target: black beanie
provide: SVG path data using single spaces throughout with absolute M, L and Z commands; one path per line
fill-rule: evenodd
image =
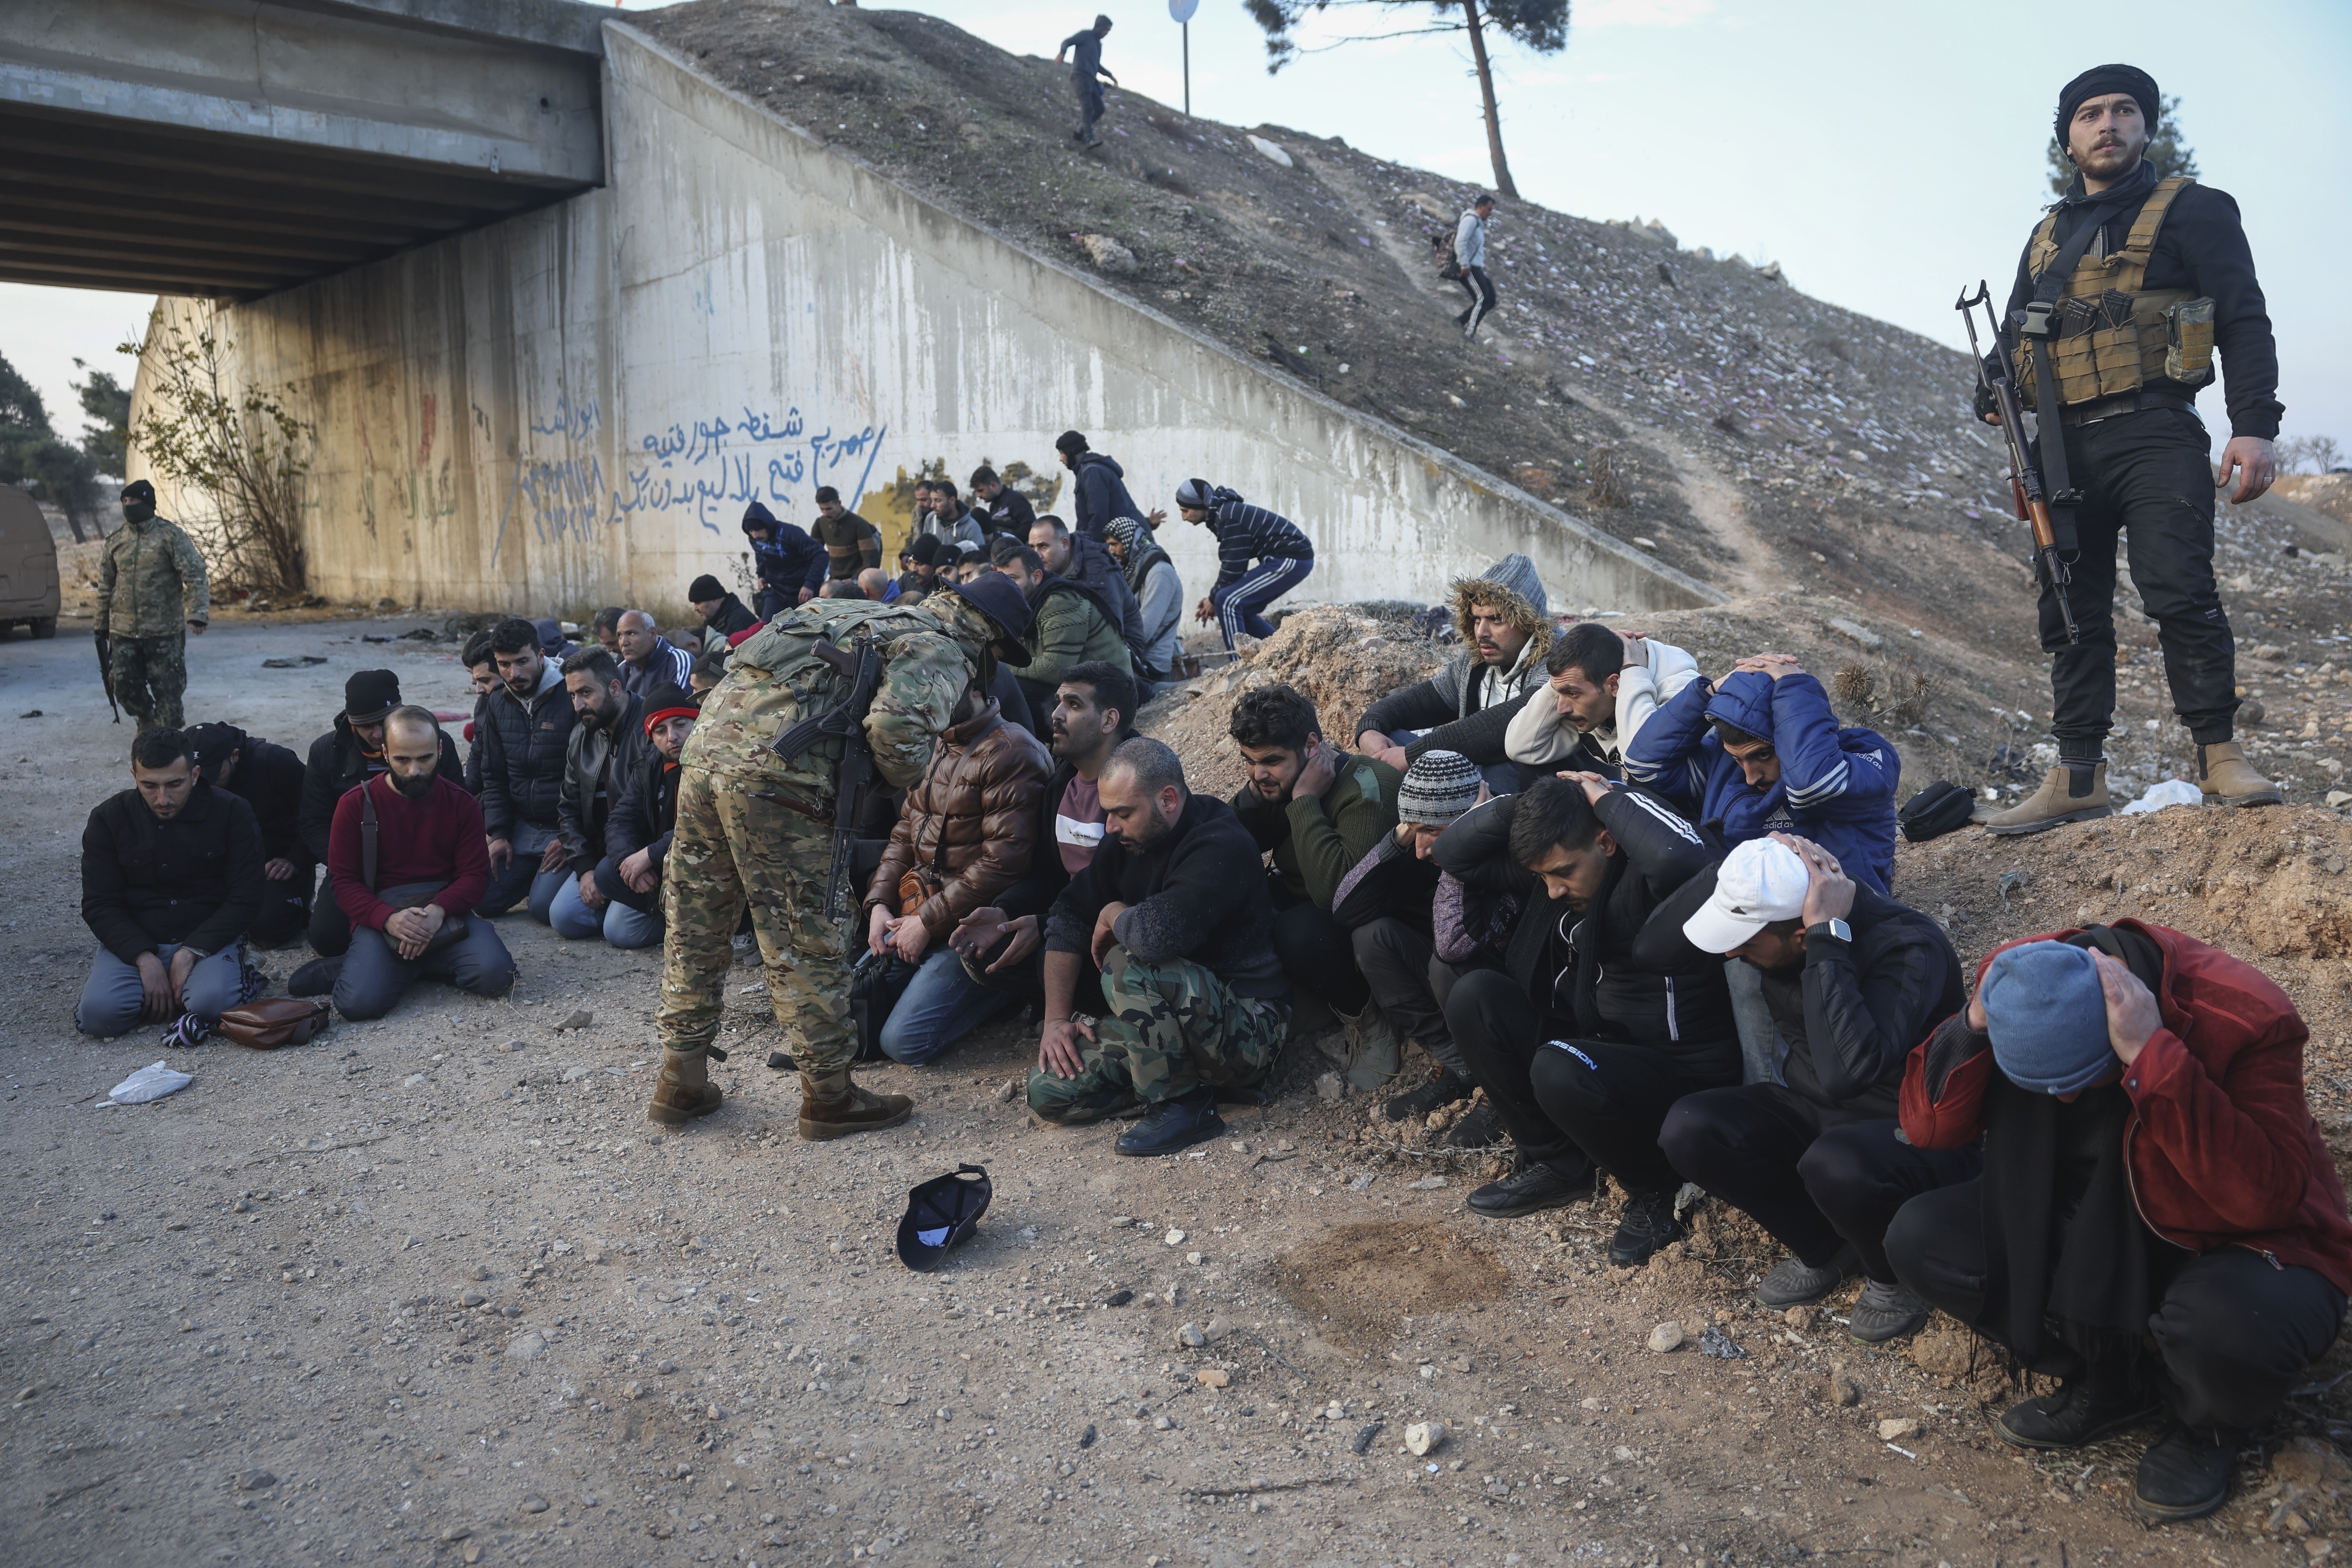
M 932 534 L 924 534 L 917 537 L 909 547 L 913 560 L 921 565 L 937 566 L 942 543 L 939 536 Z
M 2161 98 L 2156 82 L 2147 72 L 2125 64 L 2106 64 L 2088 69 L 2069 82 L 2062 91 L 2053 123 L 2053 134 L 2062 151 L 2069 146 L 2068 128 L 2076 110 L 2087 100 L 2114 93 L 2128 93 L 2137 103 L 2152 134 L 2161 112 Z
M 715 576 L 707 574 L 698 576 L 690 584 L 688 597 L 689 603 L 698 603 L 724 597 L 725 590 Z

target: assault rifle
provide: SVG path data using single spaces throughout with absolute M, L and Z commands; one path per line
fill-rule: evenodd
M 805 718 L 779 735 L 770 749 L 784 762 L 793 762 L 824 738 L 839 737 L 843 742 L 842 760 L 835 784 L 836 805 L 832 830 L 832 851 L 824 904 L 825 921 L 835 923 L 848 919 L 845 893 L 854 875 L 853 863 L 865 795 L 874 766 L 864 727 L 878 685 L 882 646 L 879 638 L 862 634 L 847 651 L 819 637 L 812 654 L 850 679 L 851 691 L 838 706 L 827 712 Z
M 104 693 L 113 712 L 113 722 L 119 724 L 121 716 L 110 668 L 111 638 L 109 633 L 101 630 L 96 634 L 95 644 Z
M 2071 493 L 2055 499 L 2046 492 L 2042 472 L 2025 441 L 2021 412 L 2009 372 L 2012 347 L 1990 302 L 1988 285 L 1982 279 L 1973 296 L 1964 289 L 1955 307 L 1964 317 L 1979 380 L 1999 416 L 2008 450 L 2012 497 L 2019 519 L 2030 524 L 2034 541 L 2038 578 L 2050 588 L 2057 604 L 2070 645 L 2080 643 L 2080 632 L 2065 590 L 2071 576 L 2060 551 L 2051 509 L 2053 499 L 2064 503 L 2079 499 Z M 1978 340 L 1975 310 L 1981 306 L 1991 327 L 1996 353 L 1989 362 Z M 2062 440 L 2054 412 L 2045 412 L 2045 433 L 2053 439 Z

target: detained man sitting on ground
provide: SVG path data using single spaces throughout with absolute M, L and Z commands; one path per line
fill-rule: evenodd
M 183 731 L 151 728 L 131 745 L 132 787 L 111 795 L 89 813 L 81 845 L 82 917 L 101 945 L 75 1011 L 76 1028 L 88 1035 L 112 1038 L 142 1023 L 175 1023 L 172 1044 L 190 1047 L 204 1037 L 223 1012 L 257 993 L 259 976 L 245 967 L 242 942 L 264 899 L 263 839 L 252 809 L 244 800 L 200 778 Z
M 877 959 L 892 955 L 918 968 L 878 1033 L 883 1054 L 903 1064 L 925 1063 L 1017 998 L 972 981 L 948 939 L 966 916 L 992 903 L 1030 873 L 1034 857 L 1051 850 L 1038 837 L 1038 802 L 1053 763 L 1045 747 L 1026 729 L 1007 723 L 976 672 L 953 709 L 923 776 L 909 789 L 866 895 L 868 950 Z
M 1523 795 L 1496 799 L 1459 818 L 1439 841 L 1441 864 L 1492 858 L 1499 851 L 1537 879 L 1511 945 L 1507 969 L 1464 975 L 1446 1000 L 1445 1017 L 1476 1081 L 1510 1131 L 1520 1154 L 1517 1171 L 1469 1194 L 1474 1211 L 1501 1218 L 1562 1205 L 1587 1194 L 1597 1166 L 1626 1191 L 1626 1202 L 1607 1255 L 1617 1266 L 1636 1267 L 1682 1235 L 1674 1203 L 1683 1182 L 1658 1150 L 1658 1131 L 1671 1106 L 1688 1093 L 1739 1082 L 1739 1052 L 1720 963 L 1693 952 L 1648 962 L 1636 942 L 1652 912 L 1715 859 L 1715 852 L 1692 826 L 1646 795 L 1585 773 L 1538 779 Z
M 596 889 L 604 899 L 600 930 L 608 944 L 620 949 L 643 949 L 661 941 L 665 925 L 660 893 L 663 868 L 675 830 L 679 757 L 698 717 L 698 701 L 693 695 L 676 687 L 656 688 L 645 703 L 641 727 L 646 742 L 618 779 L 619 796 L 604 826 L 605 855 L 593 869 Z
M 1413 758 L 1429 750 L 1449 749 L 1470 758 L 1496 795 L 1517 791 L 1520 772 L 1507 754 L 1507 733 L 1510 721 L 1543 684 L 1544 658 L 1553 635 L 1543 584 L 1528 557 L 1514 552 L 1476 578 L 1463 578 L 1454 584 L 1454 614 L 1466 647 L 1433 677 L 1391 693 L 1369 708 L 1358 723 L 1358 750 L 1403 772 Z
M 558 935 L 573 941 L 603 935 L 610 901 L 594 875 L 606 854 L 608 824 L 625 781 L 637 768 L 646 744 L 643 706 L 624 686 L 620 666 L 600 647 L 574 653 L 562 667 L 575 721 L 569 741 L 558 813 L 559 837 L 564 850 L 566 881 L 549 903 L 548 921 Z
M 254 946 L 267 950 L 288 946 L 299 940 L 309 924 L 315 868 L 300 834 L 299 816 L 305 784 L 304 763 L 289 750 L 252 735 L 229 723 L 213 722 L 190 727 L 184 733 L 204 781 L 247 802 L 262 829 L 264 851 L 264 896 L 249 931 Z
M 1098 782 L 1107 830 L 1103 847 L 1057 899 L 1047 920 L 1045 1015 L 1037 1068 L 1028 1079 L 1028 1103 L 1043 1121 L 1075 1125 L 1142 1110 L 1144 1119 L 1116 1140 L 1118 1153 L 1140 1156 L 1172 1152 L 1223 1132 L 1215 1104 L 1219 1092 L 1247 1092 L 1263 1083 L 1286 1037 L 1290 992 L 1271 946 L 1273 912 L 1256 847 L 1228 805 L 1188 790 L 1176 753 L 1158 741 L 1139 737 L 1118 748 Z M 1078 980 L 1088 959 L 1100 970 L 1101 1016 L 1079 1012 Z
M 1903 1283 L 2062 1386 L 2013 1406 L 1995 1425 L 2003 1441 L 2028 1449 L 2072 1450 L 2166 1413 L 2170 1424 L 2140 1458 L 2130 1507 L 2151 1523 L 2198 1519 L 2223 1504 L 2236 1456 L 2336 1338 L 2352 1279 L 2352 1231 L 2337 1167 L 2305 1100 L 2305 1024 L 2281 988 L 2251 965 L 2169 928 L 2127 921 L 2014 943 L 1985 961 L 1974 999 L 1911 1053 L 1900 1096 L 1903 1131 L 1921 1150 L 1984 1145 L 1983 1177 L 1912 1198 L 1894 1218 L 1885 1248 Z
M 617 625 L 617 643 L 623 684 L 631 695 L 639 697 L 657 685 L 684 685 L 690 678 L 694 657 L 664 636 L 652 614 L 635 609 L 625 612 Z
M 1738 846 L 1713 876 L 1698 878 L 1663 910 L 1643 940 L 1646 953 L 1725 953 L 1758 970 L 1769 1011 L 1789 1049 L 1782 1078 L 1693 1095 L 1674 1107 L 1659 1140 L 1675 1169 L 1720 1200 L 1747 1213 L 1791 1252 L 1758 1287 L 1758 1300 L 1775 1310 L 1821 1300 L 1859 1270 L 1866 1283 L 1848 1325 L 1853 1338 L 1874 1344 L 1916 1331 L 1929 1314 L 1926 1303 L 1898 1283 L 1884 1246 L 1888 1223 L 1910 1197 L 1975 1175 L 1979 1159 L 1974 1147 L 1935 1150 L 1904 1142 L 1895 1125 L 1896 1093 L 1910 1048 L 1961 1004 L 1961 967 L 1948 938 L 1931 918 L 1853 882 L 1828 852 L 1810 841 L 1779 835 Z
M 1377 1090 L 1396 1075 L 1401 1064 L 1397 1036 L 1377 1008 L 1355 954 L 1352 923 L 1335 915 L 1335 898 L 1343 878 L 1396 828 L 1401 772 L 1384 763 L 1346 752 L 1324 741 L 1314 704 L 1296 689 L 1279 682 L 1245 690 L 1232 710 L 1228 727 L 1244 763 L 1245 781 L 1230 805 L 1261 851 L 1273 857 L 1266 879 L 1276 910 L 1273 944 L 1290 984 L 1326 1004 L 1345 1026 L 1347 1079 L 1360 1090 Z
M 1669 700 L 1699 678 L 1696 661 L 1685 651 L 1637 633 L 1621 634 L 1599 621 L 1586 620 L 1558 635 L 1544 657 L 1548 689 L 1532 697 L 1511 720 L 1505 735 L 1507 756 L 1516 763 L 1555 770 L 1591 771 L 1613 780 L 1622 778 L 1623 752 L 1661 702 Z
M 1085 661 L 1102 661 L 1131 671 L 1132 660 L 1115 617 L 1090 588 L 1051 574 L 1035 550 L 1022 544 L 1007 548 L 996 567 L 1018 586 L 1030 605 L 1034 620 L 1024 645 L 1031 661 L 1018 671 L 1016 680 L 1032 711 L 1027 724 L 1034 733 L 1049 727 L 1055 690 L 1073 667 Z
M 347 1019 L 370 1019 L 388 1014 L 414 980 L 429 977 L 484 997 L 506 994 L 516 976 L 512 959 L 491 922 L 472 913 L 490 879 L 480 805 L 459 785 L 437 772 L 442 735 L 431 711 L 410 705 L 394 710 L 385 723 L 386 772 L 350 793 L 336 805 L 329 858 L 336 891 L 352 925 L 352 942 L 333 988 L 334 1007 Z
M 716 638 L 720 644 L 739 632 L 749 631 L 761 624 L 760 617 L 733 593 L 726 589 L 716 577 L 707 574 L 698 576 L 689 586 L 688 598 L 702 624 L 707 647 Z
M 362 783 L 384 772 L 383 723 L 389 713 L 403 703 L 398 678 L 394 670 L 358 670 L 345 680 L 343 709 L 330 730 L 311 742 L 305 765 L 299 830 L 304 848 L 318 866 L 328 867 L 332 815 L 341 798 Z M 352 929 L 331 886 L 331 871 L 311 899 L 308 940 L 320 960 L 301 967 L 289 980 L 289 994 L 298 996 L 323 994 L 332 988 L 336 964 L 349 946 Z M 455 744 L 445 733 L 437 768 L 448 778 L 463 777 Z
M 556 895 L 569 880 L 567 854 L 559 829 L 559 806 L 575 712 L 559 667 L 546 659 L 530 622 L 510 618 L 493 629 L 492 650 L 500 685 L 490 696 L 478 743 L 484 752 L 480 809 L 486 824 L 491 881 L 478 904 L 483 917 L 501 915 L 525 900 L 530 917 L 544 923 Z M 624 612 L 618 624 L 625 629 L 633 612 Z
M 1103 842 L 1105 828 L 1097 785 L 1101 772 L 1118 745 L 1134 737 L 1135 684 L 1127 670 L 1097 660 L 1073 666 L 1058 687 L 1047 744 L 1057 766 L 1040 790 L 1030 872 L 993 903 L 967 912 L 949 939 L 973 981 L 1023 1000 L 1043 1000 L 1042 952 L 1045 915 L 1072 878 L 1087 869 Z M 1089 966 L 1082 966 L 1078 990 L 1089 994 L 1099 978 Z

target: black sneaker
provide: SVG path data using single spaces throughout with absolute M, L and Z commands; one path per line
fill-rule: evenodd
M 1926 1323 L 1934 1310 L 1927 1301 L 1900 1284 L 1869 1280 L 1849 1316 L 1848 1335 L 1860 1343 L 1878 1344 L 1916 1332 Z
M 1115 1140 L 1115 1151 L 1121 1155 L 1148 1156 L 1171 1153 L 1222 1134 L 1226 1126 L 1214 1110 L 1214 1090 L 1203 1086 L 1152 1107 L 1142 1119 Z
M 335 987 L 345 960 L 339 956 L 332 958 L 317 958 L 303 964 L 292 972 L 287 983 L 289 996 L 304 998 L 331 994 Z
M 1432 1110 L 1467 1098 L 1475 1089 L 1467 1077 L 1442 1066 L 1419 1087 L 1396 1095 L 1386 1101 L 1383 1110 L 1385 1119 L 1391 1121 L 1423 1121 Z
M 2143 1394 L 2116 1399 L 2093 1396 L 2086 1381 L 2078 1378 L 2063 1385 L 2057 1392 L 2028 1399 L 2006 1411 L 1995 1426 L 2000 1437 L 2012 1446 L 2031 1449 L 2063 1449 L 2081 1447 L 2149 1419 L 2158 1409 L 2153 1397 Z
M 1483 1149 L 1496 1146 L 1506 1141 L 1507 1131 L 1498 1112 L 1491 1102 L 1482 1101 L 1463 1117 L 1446 1134 L 1444 1143 L 1450 1147 L 1467 1149 Z
M 1817 1268 L 1806 1265 L 1793 1254 L 1776 1266 L 1758 1287 L 1756 1293 L 1759 1303 L 1775 1310 L 1817 1302 L 1862 1268 L 1858 1253 L 1850 1242 L 1842 1246 L 1831 1260 Z
M 1654 1253 L 1683 1236 L 1683 1228 L 1674 1213 L 1677 1189 L 1668 1189 L 1662 1192 L 1633 1194 L 1627 1199 L 1618 1228 L 1609 1244 L 1608 1258 L 1611 1264 L 1630 1268 L 1644 1264 Z
M 1487 1217 L 1509 1218 L 1564 1206 L 1591 1195 L 1594 1183 L 1590 1168 L 1576 1177 L 1563 1174 L 1547 1163 L 1529 1163 L 1505 1178 L 1484 1185 L 1469 1194 L 1466 1204 L 1475 1212 Z
M 2154 1523 L 2179 1522 L 2203 1517 L 2218 1510 L 2227 1498 L 2229 1475 L 2243 1437 L 2240 1431 L 2221 1428 L 2194 1429 L 2176 1424 L 2147 1447 L 2140 1462 L 2130 1506 L 2137 1516 Z

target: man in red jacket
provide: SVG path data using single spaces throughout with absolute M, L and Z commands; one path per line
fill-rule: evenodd
M 328 843 L 335 897 L 352 924 L 353 939 L 333 988 L 334 1005 L 347 1019 L 373 1019 L 389 1012 L 414 979 L 428 976 L 479 995 L 504 995 L 515 978 L 514 962 L 490 922 L 472 913 L 488 886 L 490 873 L 479 804 L 460 784 L 437 773 L 443 742 L 435 715 L 421 707 L 403 706 L 385 719 L 385 772 L 347 793 L 336 805 Z
M 1986 960 L 1974 999 L 1911 1053 L 1900 1100 L 1903 1132 L 1920 1148 L 1956 1148 L 1984 1137 L 1985 1176 L 1914 1198 L 1896 1214 L 1885 1247 L 1902 1282 L 2062 1384 L 2006 1412 L 1997 1428 L 2006 1442 L 2026 1448 L 2077 1448 L 2169 1409 L 2174 1424 L 2142 1457 L 2131 1506 L 2155 1523 L 2199 1518 L 2221 1506 L 2234 1454 L 2336 1335 L 2352 1280 L 2352 1230 L 2342 1184 L 2304 1097 L 2305 1024 L 2284 992 L 2252 966 L 2172 930 L 2129 921 L 2013 943 Z

